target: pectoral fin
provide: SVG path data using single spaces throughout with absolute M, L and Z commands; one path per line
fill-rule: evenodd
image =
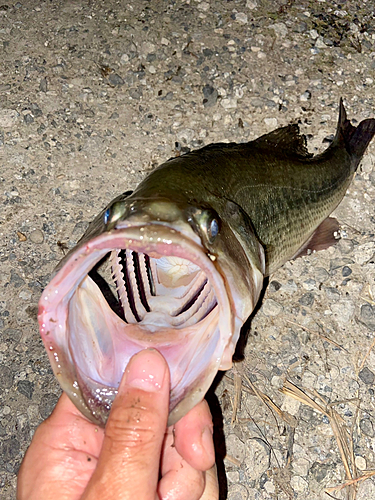
M 310 237 L 302 246 L 292 258 L 293 259 L 304 255 L 308 255 L 314 252 L 326 249 L 334 245 L 338 242 L 340 238 L 339 233 L 339 224 L 336 218 L 329 217 L 320 224 Z

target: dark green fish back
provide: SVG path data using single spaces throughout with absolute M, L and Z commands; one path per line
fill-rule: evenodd
M 169 199 L 172 193 L 184 203 L 209 204 L 220 213 L 223 202 L 229 200 L 235 202 L 248 214 L 257 236 L 265 249 L 266 257 L 266 272 L 270 273 L 295 255 L 298 250 L 341 201 L 363 154 L 375 132 L 375 119 L 364 120 L 356 128 L 347 120 L 344 106 L 340 100 L 340 115 L 335 139 L 325 152 L 314 157 L 308 153 L 304 136 L 300 135 L 297 124 L 283 127 L 246 144 L 214 144 L 180 157 L 172 159 L 159 167 L 136 190 L 140 196 L 156 195 Z

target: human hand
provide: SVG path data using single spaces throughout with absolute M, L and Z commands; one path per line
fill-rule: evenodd
M 203 401 L 172 427 L 167 428 L 170 381 L 167 363 L 155 349 L 143 350 L 133 357 L 127 366 L 104 430 L 86 419 L 64 393 L 51 416 L 38 427 L 18 473 L 17 500 L 183 500 L 218 500 L 218 494 L 212 433 L 212 422 L 207 403 Z

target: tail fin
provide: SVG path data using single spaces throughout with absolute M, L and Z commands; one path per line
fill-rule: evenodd
M 357 166 L 364 153 L 375 133 L 375 119 L 368 119 L 364 120 L 356 127 L 351 124 L 347 117 L 342 98 L 340 98 L 340 107 L 338 124 L 335 141 L 338 141 L 342 138 L 348 153 L 357 159 L 356 166 Z

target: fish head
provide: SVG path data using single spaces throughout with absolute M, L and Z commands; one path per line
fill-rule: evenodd
M 80 411 L 96 424 L 105 425 L 117 389 L 130 358 L 144 348 L 153 347 L 164 356 L 169 366 L 171 381 L 169 425 L 175 423 L 203 398 L 218 370 L 229 368 L 241 326 L 251 312 L 259 295 L 262 279 L 262 251 L 254 235 L 254 248 L 245 241 L 251 228 L 237 227 L 241 218 L 228 203 L 219 203 L 215 208 L 210 204 L 184 200 L 157 196 L 145 197 L 136 194 L 118 197 L 95 219 L 82 238 L 57 267 L 56 273 L 43 293 L 39 303 L 39 317 L 40 330 L 53 370 L 63 389 Z

